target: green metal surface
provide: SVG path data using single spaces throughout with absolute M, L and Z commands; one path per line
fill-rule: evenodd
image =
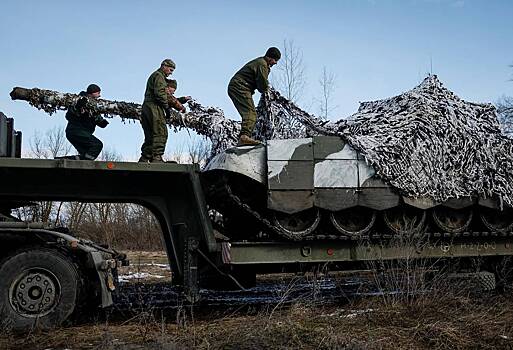
M 273 191 L 280 190 L 314 190 L 313 177 L 313 171 L 314 169 L 312 160 L 307 161 L 268 161 L 268 165 L 272 167 L 276 164 L 280 168 L 280 164 L 284 164 L 281 173 L 277 176 L 270 178 L 268 184 L 269 189 Z
M 213 252 L 217 249 L 198 174 L 200 168 L 195 164 L 145 163 L 60 160 L 25 159 L 1 158 L 0 163 L 0 202 L 49 200 L 62 201 L 133 203 L 143 205 L 152 211 L 160 225 L 170 264 L 178 279 L 183 275 L 184 241 L 189 237 L 197 238 L 203 244 L 207 251 Z M 175 232 L 172 228 L 180 224 L 186 229 Z
M 281 243 L 254 243 L 232 242 L 230 247 L 231 263 L 235 265 L 252 264 L 277 264 L 300 263 L 349 262 L 358 262 L 376 260 L 435 258 L 449 258 L 483 256 L 500 256 L 513 255 L 513 238 L 498 238 L 482 241 L 474 239 L 467 239 L 455 241 L 440 240 L 424 243 L 420 246 L 399 244 L 392 241 L 386 244 L 364 242 L 360 243 L 348 241 L 344 242 Z
M 340 152 L 344 147 L 345 143 L 340 137 L 334 136 L 313 136 L 314 154 L 314 159 L 319 160 L 324 160 L 330 155 L 334 153 Z
M 198 171 L 200 167 L 196 164 L 153 163 L 120 162 L 108 161 L 82 161 L 62 159 L 54 160 L 50 159 L 10 158 L 0 158 L 0 169 L 11 168 L 55 169 L 69 169 L 92 170 L 124 171 L 145 172 L 187 173 L 193 171 Z

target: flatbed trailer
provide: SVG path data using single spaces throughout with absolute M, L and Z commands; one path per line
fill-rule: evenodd
M 356 240 L 290 242 L 268 241 L 261 242 L 216 240 L 210 219 L 200 179 L 201 175 L 198 164 L 148 163 L 32 159 L 0 158 L 0 201 L 39 201 L 44 200 L 94 202 L 118 202 L 139 204 L 151 210 L 160 224 L 162 235 L 175 283 L 192 286 L 197 282 L 189 280 L 199 277 L 187 269 L 191 251 L 200 250 L 212 261 L 222 265 L 251 265 L 341 262 L 361 262 L 378 259 L 399 259 L 404 256 L 423 258 L 455 258 L 469 256 L 502 256 L 513 255 L 513 233 L 494 232 L 490 233 L 470 232 L 453 235 L 441 232 L 430 234 L 429 241 L 405 251 L 403 247 L 398 247 L 395 241 Z
M 199 165 L 165 163 L 155 164 L 143 163 L 117 162 L 34 159 L 0 158 L 0 201 L 46 201 L 115 202 L 139 204 L 151 210 L 160 224 L 163 239 L 171 268 L 178 281 L 182 281 L 184 273 L 183 258 L 186 239 L 196 239 L 207 252 L 214 252 L 217 248 L 199 179 Z
M 193 301 L 197 298 L 197 276 L 195 266 L 189 266 L 187 242 L 194 242 L 195 248 L 211 255 L 217 248 L 201 189 L 198 166 L 193 164 L 183 165 L 167 163 L 153 164 L 118 162 L 99 162 L 89 161 L 7 158 L 0 158 L 0 213 L 4 213 L 4 220 L 0 219 L 0 250 L 3 260 L 0 264 L 0 275 L 9 276 L 13 281 L 4 281 L 8 289 L 0 306 L 5 310 L 13 310 L 11 323 L 14 328 L 28 328 L 37 320 L 37 312 L 30 310 L 39 307 L 50 314 L 41 324 L 46 327 L 61 323 L 71 312 L 78 300 L 76 288 L 67 287 L 66 279 L 75 280 L 74 275 L 81 275 L 96 270 L 98 287 L 93 290 L 101 295 L 100 307 L 112 305 L 111 293 L 114 289 L 110 268 L 114 269 L 124 259 L 114 251 L 54 229 L 49 225 L 41 223 L 26 223 L 8 219 L 11 208 L 37 201 L 119 202 L 139 204 L 151 210 L 160 225 L 163 241 L 173 273 L 173 283 L 185 286 L 187 296 Z M 57 313 L 60 299 L 66 299 L 69 288 L 72 300 L 63 317 L 51 318 L 51 314 Z M 34 260 L 33 266 L 27 267 L 27 271 L 16 271 L 16 264 L 19 259 Z M 49 290 L 59 289 L 58 295 L 50 299 L 42 297 L 43 289 L 50 285 Z M 68 265 L 62 277 L 49 265 Z M 54 306 L 42 306 L 43 298 Z M 45 261 L 54 259 L 52 254 L 63 258 L 58 261 Z M 36 261 L 44 260 L 39 267 Z M 42 282 L 34 285 L 36 279 Z M 81 264 L 79 256 L 84 256 Z M 25 293 L 28 287 L 31 292 Z

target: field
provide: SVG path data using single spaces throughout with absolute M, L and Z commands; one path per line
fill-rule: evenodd
M 507 288 L 504 293 L 492 292 L 479 292 L 465 287 L 432 289 L 428 292 L 409 295 L 402 293 L 368 293 L 362 286 L 354 292 L 355 279 L 367 280 L 369 276 L 348 275 L 314 276 L 259 276 L 259 284 L 268 287 L 258 291 L 263 298 L 258 300 L 241 297 L 240 292 L 215 294 L 217 299 L 207 294 L 212 302 L 195 307 L 185 305 L 176 299 L 175 291 L 166 283 L 171 277 L 164 253 L 132 252 L 130 256 L 132 266 L 123 268 L 120 274 L 125 281 L 119 290 L 130 298 L 119 297 L 118 306 L 107 312 L 52 331 L 35 330 L 27 334 L 4 334 L 0 341 L 0 349 L 253 349 L 466 349 L 513 348 L 513 294 Z

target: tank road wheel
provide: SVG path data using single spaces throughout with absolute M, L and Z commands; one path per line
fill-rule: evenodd
M 330 213 L 330 220 L 332 224 L 339 233 L 350 236 L 356 236 L 368 234 L 376 221 L 376 211 L 372 209 L 363 207 L 354 207 Z
M 320 221 L 320 211 L 316 208 L 312 208 L 297 213 L 291 214 L 284 213 L 276 211 L 273 212 L 273 222 L 289 239 L 298 240 L 313 232 L 317 227 Z
M 489 208 L 485 207 L 480 207 L 480 216 L 481 220 L 487 229 L 498 232 L 513 232 L 513 209 L 509 208 L 504 208 L 504 210 L 494 209 Z
M 455 209 L 443 206 L 438 206 L 433 208 L 432 215 L 433 220 L 437 227 L 446 232 L 453 233 L 458 233 L 463 232 L 468 229 L 471 223 L 473 216 L 473 211 L 472 207 L 470 207 L 459 209 Z
M 0 268 L 0 314 L 6 328 L 16 330 L 27 330 L 37 326 L 46 329 L 56 327 L 69 317 L 74 310 L 78 298 L 79 286 L 78 274 L 73 263 L 63 255 L 53 250 L 35 249 L 30 249 L 18 252 L 4 260 Z
M 407 205 L 400 206 L 391 208 L 384 211 L 383 216 L 384 222 L 387 228 L 390 229 L 393 233 L 400 234 L 417 233 L 422 231 L 425 225 L 426 219 L 426 211 Z

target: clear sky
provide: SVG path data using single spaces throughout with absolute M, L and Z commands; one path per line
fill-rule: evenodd
M 513 95 L 512 69 L 507 66 L 513 63 L 513 0 L 428 0 L 260 1 L 150 1 L 60 1 L 2 0 L 0 4 L 0 111 L 15 118 L 16 129 L 24 132 L 24 149 L 29 150 L 29 141 L 35 131 L 43 132 L 56 126 L 65 126 L 64 111 L 50 116 L 29 106 L 26 102 L 10 100 L 9 93 L 14 86 L 33 87 L 69 92 L 78 92 L 93 82 L 101 86 L 103 98 L 142 103 L 146 80 L 164 58 L 171 58 L 178 64 L 173 77 L 179 81 L 178 95 L 191 95 L 205 105 L 220 106 L 230 118 L 240 119 L 226 93 L 227 84 L 233 73 L 249 60 L 262 55 L 269 46 L 283 47 L 283 39 L 291 40 L 303 51 L 307 80 L 306 92 L 299 104 L 315 113 L 319 112 L 314 100 L 319 97 L 319 79 L 323 66 L 337 75 L 334 103 L 338 106 L 330 119 L 344 118 L 357 110 L 359 101 L 373 100 L 392 96 L 414 87 L 431 71 L 439 76 L 446 86 L 464 99 L 476 102 L 495 102 L 501 95 Z M 97 129 L 96 134 L 108 146 L 129 159 L 137 159 L 143 138 L 142 129 L 138 123 L 124 124 L 117 118 L 105 129 Z M 167 145 L 171 151 L 187 141 L 189 134 L 171 135 Z

